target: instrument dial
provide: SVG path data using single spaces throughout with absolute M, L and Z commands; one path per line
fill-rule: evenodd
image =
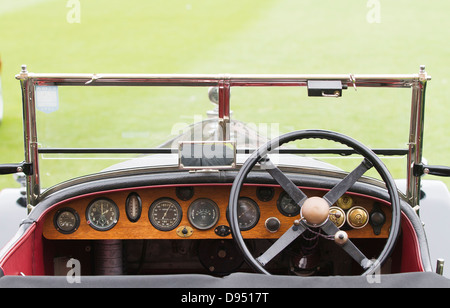
M 179 199 L 183 201 L 187 201 L 191 199 L 194 195 L 194 187 L 181 186 L 176 188 L 176 195 Z
M 126 204 L 126 212 L 128 219 L 132 222 L 137 222 L 139 219 L 141 215 L 142 209 L 142 204 L 140 196 L 136 193 L 132 193 L 127 197 Z
M 346 220 L 346 216 L 344 211 L 340 208 L 335 206 L 331 206 L 329 210 L 329 219 L 339 228 L 341 228 L 344 224 Z
M 148 216 L 151 223 L 155 228 L 161 231 L 168 231 L 172 230 L 178 226 L 181 221 L 182 217 L 182 210 L 179 204 L 174 200 L 170 198 L 160 198 L 152 203 L 149 209 Z
M 100 198 L 91 202 L 88 206 L 86 210 L 86 218 L 87 222 L 90 226 L 96 230 L 101 231 L 105 231 L 109 230 L 114 227 L 117 223 L 119 218 L 119 210 L 116 204 L 112 200 L 105 198 Z
M 342 208 L 343 210 L 347 210 L 351 208 L 353 204 L 353 201 L 352 197 L 347 195 L 344 195 L 338 199 L 336 203 L 338 207 Z
M 365 227 L 369 220 L 369 215 L 368 211 L 364 208 L 359 206 L 353 206 L 347 213 L 347 222 L 352 228 L 359 229 Z
M 256 193 L 259 200 L 265 202 L 271 201 L 274 195 L 274 188 L 272 187 L 260 186 L 259 188 L 258 186 Z
M 59 210 L 55 213 L 54 220 L 54 225 L 56 229 L 60 232 L 64 234 L 70 234 L 76 231 L 78 228 L 80 224 L 80 219 L 78 214 L 74 209 L 70 208 L 63 208 Z
M 190 223 L 196 228 L 202 230 L 206 230 L 212 228 L 217 222 L 219 218 L 220 213 L 219 208 L 216 203 L 209 199 L 205 198 L 195 200 L 189 207 L 188 210 L 188 218 Z
M 299 205 L 295 203 L 293 199 L 285 192 L 283 191 L 280 195 L 279 199 L 277 201 L 277 207 L 280 212 L 281 213 L 286 216 L 290 217 L 298 215 L 300 213 L 300 209 Z
M 239 227 L 241 231 L 249 230 L 256 226 L 259 220 L 260 216 L 260 210 L 256 202 L 249 198 L 243 197 L 238 199 L 238 209 L 237 211 Z

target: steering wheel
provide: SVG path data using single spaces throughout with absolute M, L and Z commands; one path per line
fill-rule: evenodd
M 389 256 L 393 250 L 400 228 L 400 203 L 397 188 L 393 179 L 386 167 L 377 155 L 363 144 L 345 135 L 336 132 L 324 130 L 301 130 L 282 135 L 270 141 L 254 152 L 245 162 L 238 173 L 231 188 L 229 204 L 229 216 L 232 235 L 248 264 L 258 272 L 270 275 L 264 266 L 304 232 L 311 228 L 320 228 L 329 236 L 334 237 L 336 243 L 354 259 L 363 269 L 362 275 L 373 274 Z M 300 207 L 300 218 L 295 220 L 293 225 L 261 255 L 257 258 L 253 257 L 245 244 L 239 227 L 237 210 L 239 195 L 243 184 L 248 174 L 258 162 Z M 384 247 L 376 260 L 370 260 L 346 237 L 346 233 L 340 230 L 329 218 L 329 209 L 344 193 L 348 191 L 363 174 L 372 167 L 376 169 L 385 183 L 390 197 L 392 214 L 390 233 Z M 293 141 L 303 139 L 322 139 L 334 141 L 348 146 L 364 157 L 363 161 L 351 172 L 322 197 L 308 197 L 277 167 L 271 162 L 267 154 L 284 144 Z

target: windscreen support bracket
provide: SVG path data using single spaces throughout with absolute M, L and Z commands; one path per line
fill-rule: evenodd
M 414 176 L 419 177 L 426 174 L 437 176 L 446 177 L 450 177 L 450 167 L 433 165 L 415 164 L 413 168 Z
M 218 107 L 219 125 L 222 131 L 222 141 L 230 140 L 229 123 L 230 125 L 230 93 L 231 89 L 230 78 L 229 76 L 225 76 L 219 81 L 218 90 Z
M 28 175 L 28 176 L 33 174 L 33 163 L 22 162 L 21 163 L 5 164 L 0 164 L 0 174 L 12 174 L 20 172 L 22 172 L 26 175 Z

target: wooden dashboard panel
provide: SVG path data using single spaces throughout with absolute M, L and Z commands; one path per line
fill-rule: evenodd
M 222 225 L 229 226 L 226 215 L 231 187 L 231 184 L 201 184 L 192 186 L 194 190 L 194 196 L 186 201 L 180 200 L 176 195 L 176 187 L 170 185 L 146 187 L 105 192 L 83 196 L 65 202 L 57 205 L 47 214 L 44 221 L 43 232 L 44 237 L 48 239 L 175 239 L 183 239 L 176 232 L 177 228 L 185 226 L 193 229 L 192 235 L 185 238 L 194 239 L 210 239 L 231 238 L 231 234 L 224 237 L 217 235 L 214 230 L 218 226 Z M 274 197 L 268 201 L 259 200 L 256 193 L 258 185 L 246 185 L 242 188 L 241 197 L 249 197 L 256 202 L 260 209 L 260 218 L 257 225 L 250 230 L 242 232 L 244 238 L 251 239 L 268 239 L 280 237 L 293 223 L 299 217 L 288 217 L 281 214 L 277 207 L 277 201 L 283 190 L 277 185 L 266 185 L 274 188 Z M 152 226 L 148 217 L 149 206 L 156 200 L 167 196 L 177 201 L 181 207 L 183 215 L 178 227 L 170 231 L 161 231 Z M 88 225 L 85 215 L 87 206 L 96 198 L 107 198 L 113 200 L 119 208 L 119 218 L 117 224 L 111 229 L 107 231 L 97 231 Z M 200 198 L 208 198 L 212 200 L 219 206 L 220 216 L 216 225 L 209 230 L 198 230 L 191 225 L 187 216 L 188 207 L 193 201 Z M 369 223 L 363 229 L 345 229 L 350 238 L 384 238 L 388 236 L 391 218 L 390 208 L 386 202 L 360 195 L 349 193 L 353 200 L 353 206 L 362 206 L 370 213 L 375 204 L 381 207 L 386 217 L 386 222 L 383 226 L 379 235 L 375 235 L 372 227 Z M 76 231 L 70 234 L 64 234 L 56 230 L 53 222 L 55 213 L 60 209 L 65 207 L 73 208 L 78 214 L 80 218 L 80 226 Z M 142 213 L 140 219 L 136 222 L 130 222 L 125 211 L 126 200 L 131 192 L 137 193 L 142 201 Z M 276 217 L 281 223 L 280 229 L 274 233 L 269 232 L 265 226 L 265 221 L 271 217 Z M 309 196 L 323 196 L 327 190 L 301 188 Z

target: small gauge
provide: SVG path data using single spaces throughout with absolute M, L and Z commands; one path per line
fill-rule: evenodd
M 287 193 L 283 191 L 280 195 L 279 199 L 277 201 L 277 207 L 281 214 L 290 217 L 298 215 L 300 212 L 300 206 L 294 202 L 294 201 Z
M 219 218 L 220 213 L 219 208 L 215 202 L 209 199 L 205 198 L 201 198 L 196 200 L 192 202 L 188 209 L 188 218 L 190 223 L 196 228 L 202 230 L 206 230 L 212 228 L 217 222 Z
M 239 227 L 241 231 L 249 230 L 256 226 L 259 220 L 260 216 L 260 211 L 257 203 L 251 199 L 246 197 L 241 197 L 238 201 L 238 209 L 237 211 Z
M 176 188 L 176 195 L 180 200 L 185 201 L 189 200 L 193 197 L 194 193 L 194 188 L 189 186 L 181 186 Z
M 274 188 L 270 187 L 263 186 L 259 186 L 256 191 L 256 194 L 259 200 L 265 202 L 271 201 L 274 195 Z
M 78 228 L 80 224 L 80 219 L 78 213 L 72 208 L 63 208 L 58 210 L 54 216 L 54 225 L 57 230 L 61 233 L 66 234 L 70 234 L 76 231 Z
M 352 207 L 353 203 L 353 201 L 352 197 L 347 195 L 344 195 L 338 199 L 336 203 L 337 205 L 338 206 L 344 210 L 347 210 Z
M 369 215 L 368 211 L 364 208 L 359 206 L 353 206 L 347 213 L 347 222 L 352 228 L 359 229 L 365 227 L 369 220 Z
M 140 196 L 136 193 L 132 192 L 134 193 L 130 193 L 126 200 L 125 209 L 126 207 L 126 212 L 128 219 L 132 222 L 137 222 L 139 219 L 141 215 L 142 209 L 142 202 Z
M 149 209 L 148 216 L 151 223 L 155 228 L 161 231 L 168 231 L 172 230 L 178 226 L 181 221 L 182 217 L 182 210 L 179 204 L 174 200 L 170 198 L 160 198 L 152 203 Z
M 340 208 L 335 206 L 331 206 L 329 210 L 329 219 L 339 228 L 341 228 L 344 224 L 346 220 L 345 211 Z
M 88 206 L 86 210 L 86 218 L 87 222 L 90 226 L 96 230 L 101 231 L 105 231 L 109 230 L 114 227 L 117 223 L 119 218 L 119 210 L 116 204 L 112 200 L 105 198 L 100 198 L 91 202 Z

